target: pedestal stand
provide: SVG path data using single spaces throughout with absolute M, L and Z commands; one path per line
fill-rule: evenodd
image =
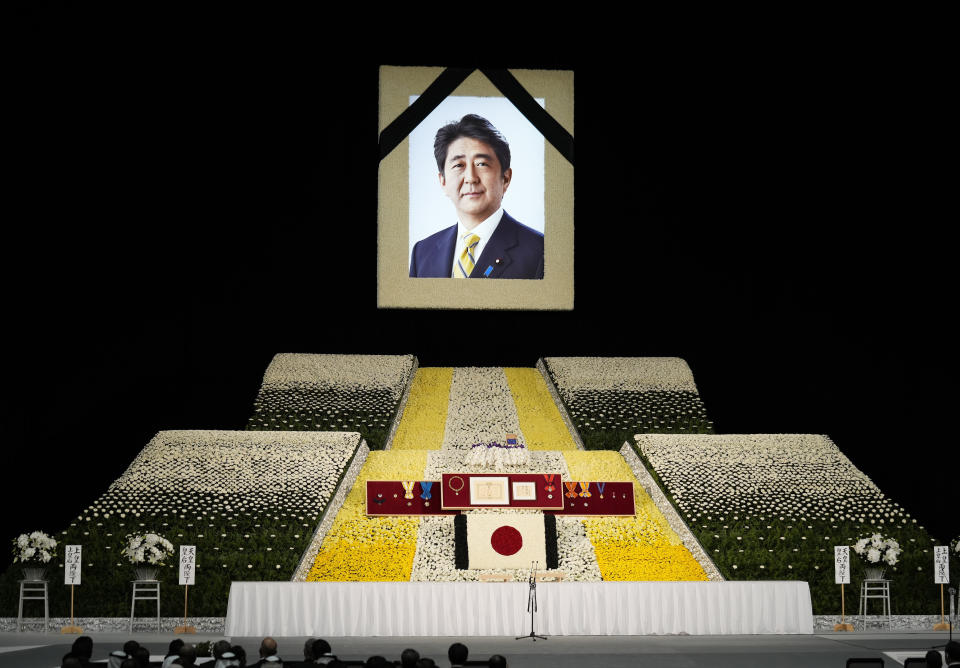
M 141 600 L 150 601 L 155 600 L 157 609 L 156 620 L 156 628 L 158 634 L 160 631 L 160 582 L 157 580 L 136 580 L 132 582 L 133 588 L 129 632 L 132 632 L 134 621 L 134 616 L 136 601 Z
M 24 601 L 33 600 L 44 600 L 44 621 L 43 632 L 46 633 L 49 620 L 49 608 L 47 580 L 19 580 L 20 592 L 17 631 L 22 632 L 24 623 L 23 618 L 23 605 Z

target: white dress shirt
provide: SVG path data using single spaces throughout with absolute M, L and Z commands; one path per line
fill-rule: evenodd
M 467 245 L 465 238 L 476 234 L 480 239 L 473 252 L 474 259 L 478 261 L 486 244 L 495 232 L 503 214 L 502 206 L 490 216 L 471 230 L 467 230 L 462 222 L 458 221 L 458 235 L 451 270 L 451 277 L 459 277 L 459 270 L 457 263 Z

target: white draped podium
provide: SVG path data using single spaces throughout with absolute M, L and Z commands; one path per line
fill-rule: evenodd
M 232 582 L 224 631 L 228 637 L 275 636 L 516 636 L 530 633 L 530 617 L 527 611 L 528 589 L 527 583 L 435 582 Z M 687 633 L 693 635 L 736 634 L 813 634 L 813 614 L 808 583 L 792 581 L 751 581 L 747 582 L 655 582 L 539 583 L 537 587 L 538 610 L 534 620 L 536 633 L 551 636 L 576 635 L 634 635 Z

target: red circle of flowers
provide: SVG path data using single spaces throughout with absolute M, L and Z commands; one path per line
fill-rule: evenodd
M 498 553 L 505 556 L 509 556 L 515 554 L 522 548 L 523 544 L 522 534 L 514 527 L 508 525 L 500 527 L 493 532 L 490 540 L 492 548 Z

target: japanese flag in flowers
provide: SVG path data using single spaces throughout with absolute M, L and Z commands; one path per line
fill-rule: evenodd
M 494 569 L 529 568 L 532 562 L 537 561 L 541 569 L 546 567 L 546 547 L 545 516 L 540 513 L 470 513 L 466 515 L 467 529 L 468 569 Z

